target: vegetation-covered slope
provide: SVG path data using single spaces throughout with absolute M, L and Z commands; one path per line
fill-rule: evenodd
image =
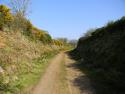
M 89 70 L 90 75 L 89 75 L 96 84 L 98 83 L 101 85 L 95 85 L 95 86 L 97 90 L 97 94 L 124 94 L 125 92 L 125 70 L 125 17 L 122 18 L 114 22 L 109 23 L 105 26 L 101 28 L 99 28 L 95 30 L 91 34 L 91 36 L 83 37 L 80 38 L 77 47 L 72 51 L 71 51 L 70 55 L 77 60 L 79 60 L 81 63 L 83 69 L 86 68 Z
M 24 35 L 29 37 L 31 40 L 38 41 L 36 40 L 40 41 L 45 44 L 52 43 L 53 43 L 57 44 L 58 41 L 58 46 L 59 45 L 60 45 L 63 43 L 60 41 L 53 40 L 51 36 L 47 31 L 39 29 L 32 24 L 30 20 L 29 20 L 24 16 L 22 12 L 12 13 L 11 9 L 4 5 L 0 5 L 0 29 L 1 31 L 10 32 L 20 32 Z
M 25 36 L 23 35 L 19 32 L 15 33 L 16 32 L 2 32 L 1 30 L 0 35 L 0 94 L 8 94 L 7 92 L 14 94 L 18 92 L 19 92 L 19 90 L 24 88 L 36 82 L 41 75 L 40 75 L 43 70 L 44 72 L 45 67 L 49 64 L 47 63 L 50 57 L 54 55 L 61 50 L 65 48 L 64 47 L 63 45 L 61 46 L 53 44 L 44 44 L 40 42 L 42 41 L 32 41 Z
M 52 39 L 52 37 L 46 31 L 42 30 L 39 29 L 32 25 L 32 23 L 24 16 L 20 15 L 20 11 L 15 14 L 11 13 L 10 9 L 6 6 L 4 5 L 0 5 L 0 94 L 17 94 L 21 92 L 22 94 L 23 89 L 28 87 L 35 83 L 41 77 L 41 73 L 43 73 L 44 72 L 46 67 L 47 67 L 49 58 L 51 57 L 60 51 L 65 49 L 67 45 L 63 41 Z M 21 0 L 17 0 L 19 1 Z

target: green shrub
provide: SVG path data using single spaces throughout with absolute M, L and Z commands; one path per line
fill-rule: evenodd
M 62 44 L 64 43 L 58 40 L 55 40 L 54 38 L 53 43 L 55 45 L 60 46 L 64 45 Z
M 4 26 L 6 25 L 10 26 L 10 22 L 12 21 L 13 17 L 11 13 L 9 8 L 8 7 L 4 5 L 0 5 L 0 30 L 3 30 Z
M 51 37 L 46 31 L 38 29 L 39 28 L 33 27 L 32 34 L 32 35 L 34 38 L 39 40 L 43 43 L 51 43 L 52 42 L 52 38 Z

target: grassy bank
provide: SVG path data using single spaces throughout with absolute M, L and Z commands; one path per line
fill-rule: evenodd
M 80 68 L 81 69 L 85 71 L 88 70 L 88 72 L 87 73 L 90 78 L 94 82 L 93 87 L 95 87 L 96 91 L 96 94 L 124 94 L 125 92 L 125 72 L 125 68 L 124 64 L 125 60 L 124 55 L 125 57 L 125 43 L 124 45 L 125 39 L 125 17 L 120 18 L 122 19 L 118 19 L 118 20 L 107 24 L 106 26 L 96 29 L 92 32 L 91 32 L 89 36 L 85 36 L 80 38 L 77 46 L 76 49 L 75 49 L 70 53 L 71 57 L 81 63 Z
M 37 82 L 39 78 L 45 70 L 48 65 L 48 60 L 60 51 L 68 47 L 62 46 L 55 45 L 51 44 L 44 44 L 39 41 L 33 41 L 29 39 L 25 36 L 23 35 L 19 32 L 0 32 L 0 94 L 17 94 L 17 92 L 19 92 Z
M 57 52 L 52 52 L 54 53 L 47 53 L 38 58 L 34 60 L 33 61 L 33 68 L 30 73 L 26 74 L 22 74 L 21 77 L 22 78 L 25 78 L 22 80 L 23 79 L 19 79 L 21 80 L 16 83 L 16 84 L 20 82 L 21 82 L 20 86 L 22 86 L 18 88 L 20 88 L 20 93 L 23 94 L 29 94 L 29 92 L 28 88 L 31 89 L 33 85 L 35 85 L 39 80 L 41 76 L 42 75 L 43 75 L 45 71 L 49 64 L 49 60 L 57 54 Z
M 23 93 L 28 94 L 25 92 L 29 92 L 28 90 L 24 90 L 31 87 L 33 86 L 31 85 L 35 85 L 39 80 L 41 76 L 45 71 L 49 64 L 48 60 L 49 61 L 56 53 L 57 55 L 57 52 L 52 52 L 54 53 L 47 54 L 47 53 L 43 55 L 42 55 L 38 58 L 34 59 L 32 62 L 32 67 L 28 73 L 25 68 L 21 71 L 24 71 L 19 73 L 21 74 L 18 74 L 18 80 L 17 80 L 12 83 L 10 83 L 8 87 L 4 90 L 3 94 L 25 94 Z

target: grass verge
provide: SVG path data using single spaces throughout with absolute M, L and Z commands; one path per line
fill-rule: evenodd
M 24 89 L 28 89 L 28 87 L 32 87 L 32 85 L 35 85 L 40 78 L 43 73 L 44 73 L 46 69 L 49 64 L 49 63 L 48 61 L 56 54 L 58 53 L 56 52 L 51 53 L 53 52 L 49 53 L 42 54 L 39 58 L 37 58 L 32 61 L 32 68 L 28 71 L 30 72 L 25 72 L 25 71 L 25 67 L 22 71 L 24 71 L 24 72 L 20 72 L 22 73 L 18 74 L 19 79 L 18 77 L 18 80 L 14 81 L 15 82 L 8 84 L 10 85 L 5 87 L 7 87 L 4 91 L 0 92 L 0 94 L 29 94 L 27 93 L 28 91 Z

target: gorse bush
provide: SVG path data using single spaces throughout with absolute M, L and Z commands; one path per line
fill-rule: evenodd
M 51 43 L 52 41 L 52 39 L 50 35 L 46 33 L 40 36 L 40 41 L 43 41 L 43 43 Z
M 60 45 L 65 44 L 67 43 L 67 39 L 63 38 L 57 39 L 56 41 L 52 39 L 52 38 L 46 31 L 42 30 L 39 29 L 34 26 L 33 25 L 30 20 L 27 19 L 24 14 L 22 10 L 21 13 L 18 9 L 17 12 L 14 8 L 15 11 L 12 15 L 11 11 L 12 10 L 7 7 L 8 6 L 2 5 L 0 5 L 0 30 L 4 31 L 15 32 L 20 32 L 25 35 L 29 37 L 30 39 L 34 40 L 38 40 L 42 42 L 43 43 L 49 43 L 53 44 L 52 43 L 56 45 Z M 13 5 L 13 9 L 15 6 L 17 5 Z M 6 28 L 5 29 L 5 30 L 2 29 Z M 20 2 L 19 0 L 18 2 Z M 24 7 L 23 5 L 22 7 Z
M 63 44 L 63 42 L 59 40 L 53 40 L 53 44 L 60 46 L 64 45 Z
M 13 15 L 11 13 L 9 8 L 4 5 L 0 5 L 0 30 L 4 30 L 3 29 L 5 25 L 10 26 L 12 24 L 10 24 L 13 19 Z
M 23 14 L 22 16 L 22 12 L 17 12 L 13 14 L 12 14 L 10 10 L 7 6 L 3 5 L 0 5 L 0 30 L 5 31 L 20 32 L 25 35 L 30 37 L 30 38 L 35 40 L 39 40 L 44 43 L 52 43 L 52 39 L 51 37 L 46 31 L 42 30 L 39 29 L 32 25 L 32 24 Z M 7 30 L 2 30 L 5 28 Z
M 8 28 L 12 30 L 13 31 L 18 31 L 16 30 L 21 31 L 28 31 L 26 32 L 31 31 L 32 27 L 32 25 L 30 21 L 28 20 L 23 16 L 19 13 L 13 14 L 11 12 L 11 8 L 10 10 L 7 6 L 3 5 L 0 5 L 0 29 L 3 30 L 4 28 Z
M 32 37 L 35 39 L 37 39 L 44 43 L 52 43 L 52 38 L 51 37 L 46 31 L 38 29 L 39 28 L 33 27 L 32 32 Z
M 15 32 L 20 32 L 25 35 L 29 37 L 31 39 L 36 41 L 37 40 L 41 41 L 41 42 L 46 44 L 48 43 L 52 44 L 52 43 L 56 45 L 60 45 L 65 44 L 67 43 L 67 39 L 65 38 L 61 38 L 56 40 L 56 41 L 52 39 L 52 38 L 48 33 L 47 31 L 39 29 L 32 24 L 31 21 L 26 18 L 22 13 L 23 12 L 18 11 L 13 13 L 12 15 L 11 11 L 12 10 L 7 7 L 8 6 L 3 5 L 0 5 L 0 30 L 4 31 Z M 2 29 L 6 28 L 5 29 L 5 30 Z M 60 41 L 57 41 L 58 40 Z

